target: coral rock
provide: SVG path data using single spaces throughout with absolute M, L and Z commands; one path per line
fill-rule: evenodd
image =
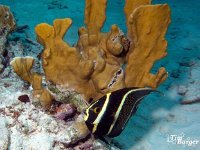
M 68 104 L 62 104 L 57 108 L 56 112 L 55 117 L 61 120 L 68 120 L 70 118 L 74 117 L 75 113 L 76 115 L 76 110 L 72 105 Z
M 29 95 L 22 95 L 18 97 L 18 101 L 19 100 L 24 103 L 30 102 L 30 100 L 28 96 Z
M 90 134 L 90 132 L 87 127 L 84 121 L 78 121 L 80 122 L 75 122 L 74 126 L 77 130 L 78 132 L 80 137 L 85 137 Z
M 15 20 L 12 13 L 11 12 L 9 8 L 9 7 L 2 5 L 0 5 L 0 71 L 1 73 L 4 68 L 4 58 L 3 54 L 5 49 L 5 44 L 7 40 L 7 37 L 10 32 L 14 30 L 15 26 Z

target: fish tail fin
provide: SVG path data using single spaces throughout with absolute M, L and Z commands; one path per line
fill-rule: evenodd
M 153 90 L 153 92 L 157 92 L 159 95 L 164 96 L 166 95 L 162 92 L 158 90 Z

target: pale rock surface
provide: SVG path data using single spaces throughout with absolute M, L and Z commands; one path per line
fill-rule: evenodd
M 40 106 L 36 106 L 31 103 L 24 103 L 18 100 L 19 95 L 27 94 L 31 100 L 33 99 L 31 94 L 31 90 L 23 90 L 23 83 L 17 78 L 11 78 L 13 79 L 7 79 L 1 80 L 0 85 L 0 146 L 0 150 L 7 150 L 9 147 L 9 150 L 63 150 L 72 149 L 71 145 L 75 144 L 75 149 L 78 149 L 88 147 L 89 149 L 93 147 L 97 147 L 99 149 L 108 149 L 100 142 L 96 140 L 94 143 L 92 139 L 76 144 L 75 143 L 80 140 L 86 137 L 89 133 L 85 128 L 82 114 L 75 118 L 75 121 L 70 121 L 66 122 L 58 119 L 48 114 Z M 5 87 L 8 80 L 10 84 Z M 112 147 L 113 150 L 118 148 Z

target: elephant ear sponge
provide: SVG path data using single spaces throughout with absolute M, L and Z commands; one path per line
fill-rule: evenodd
M 33 66 L 34 62 L 34 59 L 31 57 L 23 57 L 25 58 L 19 57 L 15 57 L 10 63 L 13 68 L 15 73 L 19 76 L 25 81 L 26 81 L 31 84 L 34 91 L 33 94 L 39 99 L 41 104 L 45 107 L 49 107 L 51 104 L 54 98 L 50 92 L 46 89 L 42 87 L 42 76 L 36 73 L 32 73 L 31 70 Z
M 72 21 L 69 17 L 64 19 L 58 19 L 54 20 L 53 26 L 45 23 L 40 24 L 35 27 L 35 29 L 37 36 L 38 42 L 44 46 L 44 50 L 42 54 L 43 66 L 44 71 L 46 79 L 51 82 L 58 85 L 62 85 L 64 88 L 74 90 L 82 94 L 83 92 L 85 97 L 93 97 L 96 92 L 94 87 L 90 80 L 90 77 L 93 71 L 94 65 L 92 61 L 88 59 L 84 59 L 77 48 L 71 46 L 63 40 L 63 37 L 71 25 Z
M 124 10 L 126 18 L 126 22 L 128 34 L 129 38 L 130 37 L 134 36 L 134 33 L 132 33 L 131 28 L 131 22 L 130 24 L 129 19 L 130 15 L 134 13 L 135 9 L 141 6 L 148 5 L 152 4 L 151 3 L 151 0 L 126 0 Z
M 165 36 L 168 26 L 170 22 L 170 10 L 168 5 L 164 4 L 165 5 L 147 5 L 138 7 L 130 16 L 128 21 L 131 27 L 129 32 L 134 33 L 134 37 L 132 40 L 133 45 L 131 45 L 131 49 L 129 50 L 129 54 L 127 58 L 127 65 L 125 70 L 126 74 L 125 82 L 128 87 L 134 86 L 139 87 L 146 87 L 146 86 L 150 87 L 155 88 L 164 81 L 167 77 L 167 73 L 165 68 L 161 67 L 155 75 L 150 73 L 153 66 L 156 61 L 166 56 L 167 41 L 165 40 Z

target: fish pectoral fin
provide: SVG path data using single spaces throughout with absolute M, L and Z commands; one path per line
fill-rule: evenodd
M 102 136 L 98 136 L 97 134 L 97 138 L 109 146 L 110 146 L 112 142 L 112 138 Z

